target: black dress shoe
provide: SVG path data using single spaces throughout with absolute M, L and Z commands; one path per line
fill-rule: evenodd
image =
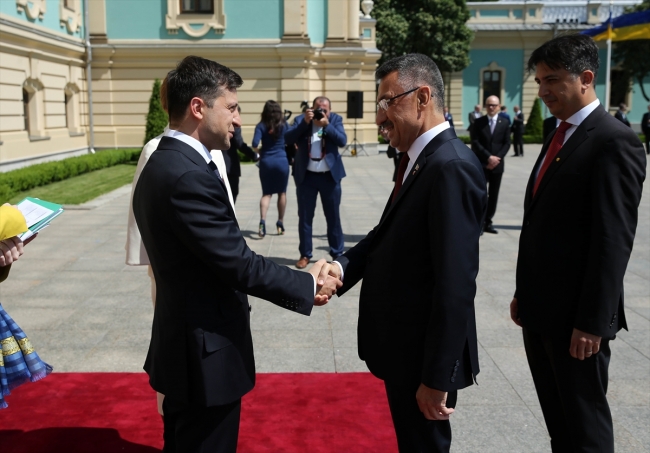
M 488 233 L 494 234 L 498 234 L 498 231 L 490 224 L 491 225 L 487 225 L 484 227 L 484 231 Z

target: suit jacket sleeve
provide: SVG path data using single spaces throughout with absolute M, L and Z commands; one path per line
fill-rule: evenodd
M 233 143 L 237 150 L 241 152 L 248 157 L 254 161 L 257 159 L 257 153 L 244 142 L 241 132 L 241 128 L 236 128 L 235 133 L 233 139 Z
M 506 127 L 502 128 L 502 145 L 498 152 L 495 155 L 502 159 L 506 156 L 511 146 L 511 140 L 510 133 L 511 133 L 509 125 Z
M 285 308 L 290 308 L 302 314 L 309 315 L 313 306 L 314 292 L 314 279 L 310 274 L 292 270 L 284 266 L 280 266 L 256 254 L 249 249 L 237 225 L 229 211 L 227 195 L 220 181 L 214 176 L 205 171 L 198 170 L 185 172 L 176 182 L 170 200 L 174 217 L 170 222 L 176 236 L 181 239 L 191 255 L 197 257 L 225 281 L 230 282 L 233 288 L 241 292 L 270 301 Z
M 492 153 L 481 144 L 480 139 L 480 135 L 485 122 L 477 118 L 470 132 L 471 142 L 471 148 L 482 164 L 485 165 Z
M 646 165 L 643 147 L 634 134 L 621 132 L 611 135 L 608 142 L 600 146 L 594 151 L 599 153 L 593 172 L 591 183 L 592 203 L 592 225 L 589 254 L 586 260 L 588 265 L 582 281 L 582 289 L 574 327 L 585 332 L 604 337 L 611 336 L 609 327 L 623 293 L 623 280 L 632 249 L 638 218 L 638 208 L 641 197 Z
M 339 115 L 331 114 L 330 117 L 330 122 L 324 129 L 327 139 L 334 143 L 337 147 L 341 148 L 346 146 L 347 142 L 347 136 L 343 126 L 342 119 Z
M 479 259 L 478 239 L 486 205 L 485 181 L 482 173 L 473 163 L 457 160 L 448 162 L 442 169 L 433 187 L 429 205 L 430 243 L 434 274 L 431 279 L 431 301 L 432 307 L 425 340 L 422 383 L 431 388 L 443 391 L 451 391 L 469 385 L 473 382 L 464 382 L 459 375 L 452 382 L 451 375 L 454 365 L 459 358 L 468 357 L 469 338 L 475 337 L 474 329 L 469 327 L 475 325 L 474 300 L 476 292 L 476 277 L 478 273 Z M 472 370 L 475 375 L 479 370 Z

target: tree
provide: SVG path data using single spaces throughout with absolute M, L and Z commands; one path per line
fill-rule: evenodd
M 470 44 L 473 38 L 473 32 L 465 25 L 470 16 L 465 0 L 376 0 L 372 15 L 377 19 L 377 46 L 383 52 L 380 64 L 394 57 L 410 53 L 422 53 L 432 58 L 436 63 L 442 72 L 455 72 L 464 70 L 470 63 L 469 56 Z
M 144 143 L 145 144 L 152 139 L 163 133 L 165 127 L 168 123 L 168 116 L 162 107 L 160 95 L 161 82 L 159 79 L 155 79 L 149 103 L 149 110 L 147 115 L 145 136 Z
M 626 80 L 637 79 L 642 94 L 646 101 L 650 102 L 650 96 L 645 92 L 643 81 L 646 76 L 650 76 L 650 58 L 647 57 L 650 55 L 650 39 L 645 39 L 641 40 L 621 41 L 615 43 L 613 50 L 613 61 L 621 66 Z M 644 0 L 642 3 L 630 9 L 625 12 L 632 12 L 650 10 L 650 0 Z
M 535 136 L 541 137 L 543 133 L 543 123 L 541 106 L 539 98 L 535 98 L 530 114 L 527 121 L 525 131 L 526 135 Z

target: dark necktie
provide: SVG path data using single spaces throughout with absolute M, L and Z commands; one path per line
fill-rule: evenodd
M 216 165 L 214 161 L 211 160 L 208 164 L 209 168 L 213 171 L 218 178 L 223 181 L 223 179 L 220 174 Z
M 407 167 L 410 159 L 408 153 L 404 152 L 402 155 L 399 166 L 392 198 L 391 203 L 395 203 L 394 202 L 402 186 L 405 173 Z
M 562 121 L 558 127 L 554 136 L 550 144 L 541 168 L 538 174 L 533 190 L 533 196 L 534 196 L 546 171 L 548 169 L 562 147 L 565 139 L 566 132 L 572 125 L 564 121 Z

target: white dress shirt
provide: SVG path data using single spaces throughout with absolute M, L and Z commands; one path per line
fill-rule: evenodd
M 321 131 L 323 128 L 312 123 L 312 134 L 309 159 L 307 167 L 308 171 L 319 173 L 330 171 L 330 168 L 325 159 L 323 158 L 322 149 L 323 144 L 322 140 L 324 136 Z M 312 160 L 311 158 L 318 159 L 322 159 L 317 161 Z
M 409 162 L 405 171 L 403 182 L 406 180 L 417 159 L 424 148 L 433 138 L 443 131 L 450 128 L 449 122 L 445 121 L 430 129 L 418 137 L 416 139 L 412 144 L 407 153 L 409 157 Z

